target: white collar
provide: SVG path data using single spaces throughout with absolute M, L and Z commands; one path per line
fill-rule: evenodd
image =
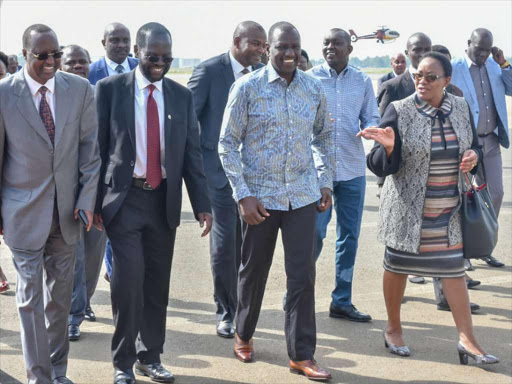
M 411 75 L 417 72 L 417 68 L 416 70 L 411 64 L 408 69 Z
M 27 84 L 32 95 L 35 96 L 43 85 L 38 82 L 31 77 L 28 73 L 27 67 L 25 64 L 24 69 L 24 76 Z M 52 78 L 47 81 L 44 85 L 48 90 L 50 93 L 54 94 L 55 88 L 55 76 L 52 77 Z
M 478 67 L 469 57 L 467 53 L 468 52 L 465 52 L 464 57 L 465 60 L 468 67 L 469 68 L 473 65 L 477 66 Z
M 152 84 L 156 87 L 156 89 L 162 93 L 163 93 L 163 79 L 156 82 L 152 83 L 143 75 L 141 71 L 140 66 L 138 66 L 136 71 L 135 72 L 135 79 L 139 90 L 142 90 Z
M 111 60 L 106 56 L 105 55 L 105 60 L 108 66 L 114 71 L 116 71 L 117 66 L 120 65 L 124 68 L 124 72 L 129 72 L 130 70 L 128 59 L 128 57 L 120 64 L 116 63 Z
M 244 69 L 248 69 L 250 73 L 251 71 L 252 73 L 252 67 L 250 66 L 246 68 L 239 62 L 234 58 L 230 51 L 228 53 L 233 71 L 237 74 L 240 74 Z

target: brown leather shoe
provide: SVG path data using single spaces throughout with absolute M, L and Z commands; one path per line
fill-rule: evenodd
M 320 367 L 314 359 L 313 360 L 295 361 L 290 360 L 290 373 L 301 374 L 305 376 L 310 380 L 317 381 L 327 381 L 332 378 L 331 374 L 326 371 Z
M 235 333 L 234 356 L 239 360 L 245 363 L 252 362 L 254 359 L 254 353 L 253 342 L 252 338 L 247 342 L 241 340 L 237 333 Z

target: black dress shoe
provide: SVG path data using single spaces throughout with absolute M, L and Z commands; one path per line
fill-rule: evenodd
M 165 383 L 173 383 L 175 379 L 172 373 L 164 368 L 161 363 L 147 364 L 143 364 L 138 361 L 135 364 L 135 371 L 138 375 L 147 376 L 154 382 Z
M 499 268 L 505 266 L 505 264 L 501 262 L 491 255 L 488 256 L 480 259 L 486 262 L 489 266 Z
M 78 341 L 80 338 L 80 330 L 78 325 L 73 324 L 69 324 L 68 327 L 68 339 L 71 341 Z
M 473 289 L 475 287 L 480 285 L 481 283 L 481 281 L 476 280 L 472 279 L 470 280 L 466 280 L 467 288 L 469 289 Z
M 442 302 L 437 304 L 437 309 L 443 311 L 451 311 L 451 310 L 447 302 L 445 301 Z M 473 314 L 480 310 L 480 306 L 478 304 L 474 303 L 470 303 L 471 313 Z
M 358 311 L 354 305 L 346 307 L 338 307 L 332 304 L 331 305 L 329 311 L 329 316 L 335 318 L 343 318 L 351 321 L 358 322 L 369 322 L 372 320 L 371 316 Z
M 71 380 L 64 376 L 60 376 L 62 377 L 58 377 L 52 380 L 52 384 L 74 384 Z
M 216 331 L 218 336 L 226 338 L 233 338 L 235 333 L 234 324 L 230 321 L 220 321 L 217 325 Z
M 87 307 L 85 311 L 85 319 L 91 322 L 95 322 L 96 321 L 96 317 L 95 314 L 91 308 L 92 307 Z
M 119 370 L 115 370 L 114 379 L 114 384 L 136 384 L 135 378 L 130 374 L 126 372 Z

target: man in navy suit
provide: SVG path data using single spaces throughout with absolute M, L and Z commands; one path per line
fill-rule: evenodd
M 404 73 L 406 66 L 406 58 L 404 54 L 400 52 L 393 54 L 391 59 L 391 63 L 392 71 L 384 75 L 378 79 L 378 88 L 385 82 Z
M 102 41 L 106 54 L 106 56 L 97 61 L 90 66 L 89 82 L 94 86 L 98 81 L 111 75 L 129 72 L 137 66 L 138 60 L 134 58 L 128 57 L 130 49 L 131 43 L 130 33 L 127 27 L 119 23 L 111 23 L 105 28 L 104 37 Z
M 188 85 L 193 95 L 196 113 L 200 124 L 201 142 L 205 172 L 207 177 L 214 220 L 210 242 L 211 263 L 214 285 L 214 297 L 217 307 L 217 334 L 222 337 L 233 338 L 234 334 L 233 322 L 236 310 L 237 298 L 237 280 L 241 249 L 241 232 L 237 204 L 233 198 L 233 193 L 220 161 L 217 149 L 218 145 L 223 115 L 231 85 L 245 74 L 264 66 L 260 62 L 265 49 L 267 38 L 266 33 L 262 26 L 252 21 L 245 21 L 236 26 L 230 51 L 206 60 L 195 68 Z

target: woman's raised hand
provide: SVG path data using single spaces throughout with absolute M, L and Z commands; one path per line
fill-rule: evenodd
M 394 149 L 395 137 L 394 130 L 390 127 L 383 128 L 375 127 L 369 127 L 357 133 L 356 137 L 362 137 L 368 140 L 373 140 L 381 144 L 385 148 L 388 159 L 389 158 Z

